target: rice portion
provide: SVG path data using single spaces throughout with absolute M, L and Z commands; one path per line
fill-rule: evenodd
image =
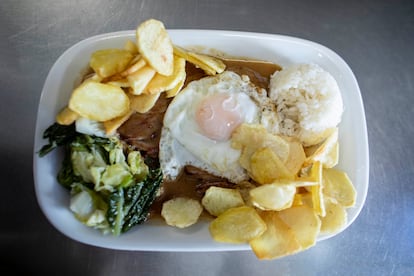
M 275 104 L 279 120 L 279 128 L 280 134 L 296 137 L 301 141 L 304 146 L 309 146 L 317 144 L 321 142 L 333 132 L 336 126 L 340 123 L 343 111 L 343 104 L 341 94 L 337 82 L 331 75 L 316 64 L 295 64 L 275 73 L 271 76 L 269 88 L 269 95 Z

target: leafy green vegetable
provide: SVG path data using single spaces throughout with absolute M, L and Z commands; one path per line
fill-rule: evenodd
M 108 223 L 105 216 L 108 208 L 107 204 L 102 197 L 102 196 L 80 183 L 74 183 L 72 187 L 70 203 L 70 208 L 77 218 L 77 219 L 88 226 L 105 230 L 110 231 Z
M 135 225 L 139 224 L 147 220 L 149 211 L 151 206 L 155 199 L 159 188 L 162 182 L 163 177 L 162 172 L 160 168 L 152 170 L 148 177 L 144 182 L 143 189 L 142 187 L 141 195 L 133 206 L 129 213 L 126 215 L 125 224 L 124 222 L 123 232 L 125 232 Z
M 103 232 L 110 232 L 116 236 L 127 231 L 132 227 L 143 222 L 147 219 L 150 207 L 154 200 L 159 187 L 162 181 L 162 175 L 157 159 L 144 159 L 139 152 L 125 145 L 117 138 L 106 138 L 77 133 L 74 124 L 70 126 L 62 126 L 55 123 L 45 131 L 44 137 L 48 139 L 50 144 L 43 146 L 38 155 L 43 156 L 59 146 L 64 146 L 65 156 L 60 170 L 57 177 L 59 183 L 65 187 L 71 190 L 71 199 L 70 208 L 74 213 L 77 219 L 86 225 L 103 230 Z
M 143 161 L 139 151 L 124 149 L 123 145 L 118 139 L 114 138 L 110 139 L 106 138 L 94 137 L 87 135 L 80 135 L 70 144 L 71 152 L 71 160 L 74 175 L 79 176 L 85 183 L 93 183 L 96 191 L 104 190 L 111 192 L 118 186 L 126 187 L 146 177 L 148 173 L 148 168 Z
M 43 146 L 38 152 L 40 157 L 43 157 L 54 149 L 59 146 L 63 146 L 71 143 L 77 135 L 74 123 L 68 126 L 57 124 L 59 123 L 54 123 L 46 129 L 43 134 L 43 138 L 48 140 L 48 144 Z
M 58 182 L 64 187 L 71 190 L 71 186 L 75 183 L 80 182 L 82 181 L 81 177 L 74 174 L 72 162 L 70 152 L 70 148 L 67 147 L 66 150 L 63 162 L 62 161 L 62 166 L 58 173 L 57 178 Z
M 155 198 L 159 187 L 162 181 L 162 174 L 160 169 L 153 170 L 150 170 L 149 174 L 145 180 L 137 183 L 128 187 L 118 187 L 115 191 L 110 194 L 108 202 L 109 204 L 107 215 L 107 219 L 112 229 L 114 235 L 119 235 L 127 231 L 132 227 L 145 221 L 148 216 L 149 209 Z

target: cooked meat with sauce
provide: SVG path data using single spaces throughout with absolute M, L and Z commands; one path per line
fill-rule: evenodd
M 133 146 L 137 149 L 144 152 L 147 155 L 153 158 L 157 158 L 159 150 L 159 143 L 164 114 L 171 99 L 167 99 L 164 95 L 166 93 L 162 93 L 153 108 L 148 112 L 143 114 L 139 113 L 135 113 L 118 129 L 121 139 Z
M 235 184 L 230 182 L 223 178 L 212 175 L 200 169 L 193 166 L 187 166 L 186 165 L 185 170 L 187 177 L 196 179 L 196 183 L 197 183 L 195 187 L 196 193 L 202 197 L 207 189 L 211 186 L 216 186 L 226 188 L 234 188 Z

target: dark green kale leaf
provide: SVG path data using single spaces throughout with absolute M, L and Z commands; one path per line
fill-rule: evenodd
M 57 177 L 58 182 L 64 187 L 68 189 L 70 189 L 73 183 L 77 183 L 83 182 L 81 177 L 76 175 L 75 174 L 73 169 L 72 160 L 71 162 L 70 148 L 68 147 L 67 146 L 65 155 L 62 164 L 62 166 L 59 171 Z
M 77 135 L 75 125 L 73 124 L 67 126 L 58 124 L 59 123 L 54 123 L 45 130 L 43 134 L 43 139 L 48 139 L 48 143 L 41 148 L 38 153 L 41 158 L 56 148 L 60 146 L 68 145 L 74 140 Z
M 157 191 L 161 184 L 162 180 L 162 173 L 160 169 L 150 170 L 149 174 L 146 179 L 128 187 L 118 187 L 115 191 L 110 194 L 108 203 L 109 207 L 107 213 L 107 219 L 112 229 L 112 233 L 117 236 L 119 234 L 127 232 L 130 228 L 147 220 L 150 207 L 155 199 Z
M 161 184 L 163 178 L 162 174 L 161 169 L 158 168 L 150 171 L 148 178 L 144 182 L 140 196 L 136 202 L 132 207 L 128 213 L 125 218 L 125 222 L 123 227 L 122 232 L 125 232 L 135 225 L 145 222 L 147 220 L 150 208 L 156 197 L 157 192 Z

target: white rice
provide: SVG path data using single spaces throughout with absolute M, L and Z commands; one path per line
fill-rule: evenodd
M 296 137 L 306 146 L 314 145 L 323 141 L 341 121 L 343 110 L 343 104 L 340 91 L 337 82 L 331 75 L 316 64 L 295 64 L 274 73 L 271 77 L 269 91 L 269 96 L 275 103 L 279 120 L 279 130 L 281 134 Z

